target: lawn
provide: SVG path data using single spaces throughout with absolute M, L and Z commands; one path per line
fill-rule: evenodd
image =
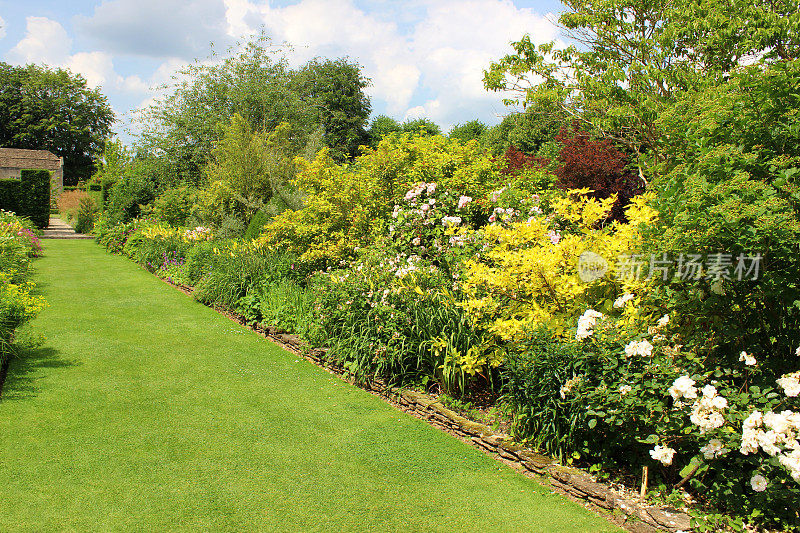
M 395 409 L 379 399 L 294 356 L 196 302 L 121 257 L 109 255 L 91 241 L 45 241 L 45 257 L 37 261 L 37 279 L 50 305 L 31 325 L 47 338 L 43 346 L 26 352 L 12 362 L 0 402 L 0 531 L 181 531 L 321 530 L 328 531 L 614 531 L 614 526 L 463 443 Z

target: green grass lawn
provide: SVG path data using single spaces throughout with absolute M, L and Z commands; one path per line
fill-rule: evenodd
M 466 445 L 279 348 L 166 285 L 124 258 L 109 255 L 91 241 L 44 241 L 46 256 L 36 262 L 38 282 L 51 305 L 33 322 L 33 329 L 47 337 L 44 345 L 13 360 L 0 402 L 0 531 L 249 531 L 253 530 L 310 531 L 614 531 L 614 526 Z

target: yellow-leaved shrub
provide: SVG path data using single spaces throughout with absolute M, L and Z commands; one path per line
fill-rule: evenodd
M 654 218 L 655 213 L 647 204 L 649 197 L 645 195 L 634 199 L 626 210 L 628 222 L 602 225 L 616 198 L 599 200 L 587 197 L 584 190 L 577 190 L 554 202 L 552 217 L 540 216 L 508 225 L 492 224 L 482 229 L 478 237 L 486 243 L 486 250 L 477 258 L 466 261 L 463 286 L 466 297 L 461 305 L 469 314 L 474 324 L 482 327 L 513 348 L 514 341 L 522 340 L 528 332 L 543 326 L 557 336 L 565 336 L 581 314 L 588 308 L 609 311 L 620 292 L 639 292 L 645 287 L 645 280 L 619 280 L 615 274 L 618 256 L 635 252 L 641 240 L 640 229 Z M 596 254 L 607 262 L 608 268 L 603 276 L 588 282 L 579 276 L 579 260 L 584 251 Z
M 438 187 L 475 198 L 484 198 L 487 192 L 500 183 L 501 177 L 496 163 L 473 141 L 464 144 L 439 136 L 388 135 L 375 149 L 368 149 L 350 165 L 337 165 L 325 148 L 311 161 L 296 159 L 298 172 L 293 184 L 304 196 L 304 207 L 295 211 L 285 211 L 274 218 L 260 239 L 265 244 L 287 250 L 298 255 L 303 262 L 318 264 L 336 264 L 340 260 L 352 257 L 355 249 L 373 243 L 377 236 L 386 234 L 388 221 L 395 204 L 400 202 L 407 191 L 419 182 L 436 183 Z

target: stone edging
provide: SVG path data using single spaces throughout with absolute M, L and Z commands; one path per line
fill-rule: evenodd
M 378 379 L 360 387 L 387 400 L 395 406 L 459 438 L 528 476 L 534 477 L 556 491 L 597 510 L 606 511 L 605 517 L 630 531 L 640 533 L 688 531 L 692 530 L 690 515 L 673 508 L 647 505 L 634 496 L 627 495 L 605 483 L 597 482 L 588 473 L 576 468 L 559 465 L 556 460 L 514 443 L 507 435 L 494 433 L 490 427 L 470 420 L 449 409 L 434 398 L 422 393 L 387 386 Z M 295 354 L 302 357 L 334 374 L 344 377 L 343 369 L 333 366 L 324 360 L 326 349 L 309 348 L 298 336 L 273 327 L 249 326 L 242 317 L 223 307 L 212 305 L 213 309 Z M 162 280 L 189 295 L 193 292 L 193 288 Z

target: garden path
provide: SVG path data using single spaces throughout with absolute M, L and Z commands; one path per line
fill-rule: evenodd
M 50 216 L 48 228 L 45 229 L 42 236 L 43 239 L 93 239 L 92 235 L 85 235 L 76 233 L 70 225 L 57 216 Z
M 362 531 L 616 531 L 611 524 L 470 447 L 257 336 L 159 280 L 122 257 L 110 255 L 92 242 L 77 240 L 47 240 L 44 257 L 36 261 L 39 283 L 50 304 L 26 331 L 47 337 L 41 347 L 26 349 L 12 361 L 0 402 L 0 523 L 1 531 Z

